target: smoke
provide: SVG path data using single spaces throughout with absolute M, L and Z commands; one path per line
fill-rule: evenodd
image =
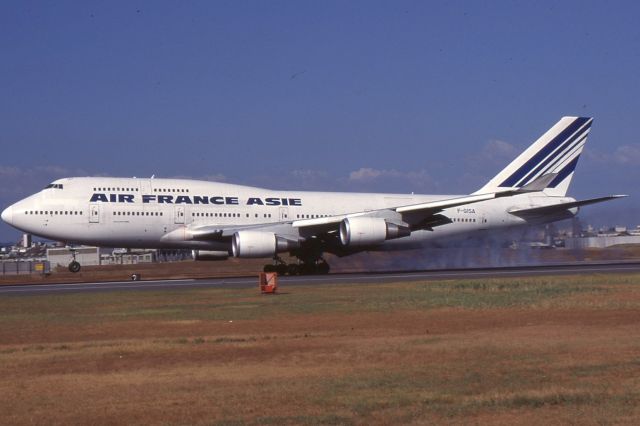
M 348 257 L 328 259 L 333 271 L 340 272 L 370 271 L 374 272 L 452 269 L 510 267 L 542 265 L 574 261 L 584 259 L 584 254 L 580 251 L 549 248 L 550 236 L 545 226 L 532 226 L 523 228 L 480 234 L 470 238 L 462 238 L 438 242 L 437 244 L 426 244 L 421 248 L 409 250 L 359 253 Z

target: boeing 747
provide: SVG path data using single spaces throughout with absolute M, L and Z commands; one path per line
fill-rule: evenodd
M 22 231 L 57 241 L 112 247 L 139 248 L 171 248 L 192 249 L 194 260 L 223 260 L 229 257 L 274 259 L 263 268 L 281 273 L 328 273 L 329 266 L 322 256 L 326 253 L 343 256 L 364 251 L 418 248 L 426 242 L 456 238 L 466 234 L 490 233 L 500 229 L 552 222 L 573 217 L 581 206 L 623 197 L 619 194 L 579 201 L 566 195 L 594 119 L 586 117 L 564 117 L 485 185 L 471 195 L 456 196 L 396 194 L 284 191 L 196 180 L 93 177 L 73 177 L 56 180 L 40 191 L 6 208 L 1 215 L 3 221 Z M 286 252 L 299 261 L 287 264 L 278 256 Z M 69 266 L 70 271 L 79 272 L 80 264 L 74 260 Z

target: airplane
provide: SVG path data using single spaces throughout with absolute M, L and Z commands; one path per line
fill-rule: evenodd
M 574 217 L 582 206 L 624 197 L 619 195 L 577 200 L 566 195 L 593 121 L 592 117 L 563 117 L 552 127 L 480 189 L 469 195 L 434 195 L 284 191 L 197 180 L 148 178 L 75 177 L 56 180 L 40 191 L 6 208 L 1 214 L 2 220 L 19 230 L 53 240 L 77 244 L 131 248 L 168 248 L 191 249 L 195 260 L 223 260 L 232 256 L 242 258 L 272 258 L 272 262 L 264 266 L 265 273 L 296 274 L 328 273 L 330 268 L 323 256 L 327 253 L 343 256 L 365 251 L 412 249 L 433 241 L 494 232 L 500 229 L 547 223 Z M 296 261 L 286 264 L 279 256 L 288 252 Z M 69 265 L 69 271 L 78 272 L 81 265 L 74 259 Z

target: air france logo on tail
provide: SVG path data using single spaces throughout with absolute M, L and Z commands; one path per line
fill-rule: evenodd
M 551 140 L 539 148 L 537 152 L 501 183 L 499 187 L 522 187 L 530 183 L 540 176 L 550 173 L 558 174 L 550 184 L 548 188 L 554 188 L 563 181 L 574 171 L 592 124 L 592 118 L 586 117 L 576 117 L 558 133 L 552 136 Z

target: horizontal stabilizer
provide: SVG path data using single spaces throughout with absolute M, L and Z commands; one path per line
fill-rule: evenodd
M 569 209 L 616 199 L 625 197 L 628 195 L 612 195 L 609 196 L 583 200 L 563 203 L 559 204 L 537 207 L 511 210 L 509 213 L 521 217 L 534 217 L 538 216 L 551 215 L 555 213 L 560 213 Z

